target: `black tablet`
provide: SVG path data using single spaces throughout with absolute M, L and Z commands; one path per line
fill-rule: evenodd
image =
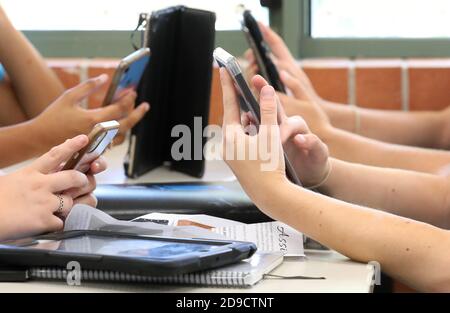
M 61 267 L 66 268 L 69 262 L 75 261 L 79 263 L 82 270 L 104 270 L 115 271 L 133 274 L 155 276 L 168 276 L 200 271 L 228 265 L 250 257 L 256 252 L 256 246 L 252 243 L 210 240 L 165 238 L 159 237 L 141 236 L 129 234 L 97 231 L 71 231 L 0 243 L 0 264 L 6 266 L 35 267 Z
M 255 56 L 258 66 L 260 73 L 274 88 L 276 90 L 280 92 L 286 93 L 285 87 L 281 80 L 277 69 L 275 65 L 270 56 L 270 51 L 266 43 L 260 30 L 257 22 L 249 10 L 245 10 L 243 14 L 242 29 L 244 33 Z

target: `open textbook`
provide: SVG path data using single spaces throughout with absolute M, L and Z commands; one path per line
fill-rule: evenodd
M 76 205 L 67 218 L 64 230 L 94 230 L 122 232 L 145 235 L 181 238 L 193 238 L 246 241 L 255 243 L 259 251 L 268 253 L 273 252 L 281 253 L 286 256 L 304 257 L 303 240 L 303 235 L 285 224 L 278 222 L 251 224 L 247 224 L 226 219 L 203 215 L 190 215 L 153 213 L 145 215 L 132 221 L 120 221 L 101 211 L 85 205 Z

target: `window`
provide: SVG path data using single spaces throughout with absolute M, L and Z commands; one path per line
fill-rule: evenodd
M 208 0 L 135 0 L 118 1 L 114 0 L 86 0 L 66 1 L 44 0 L 3 0 L 2 5 L 17 28 L 25 30 L 132 30 L 136 25 L 139 12 L 149 12 L 171 6 L 181 4 L 191 7 L 204 9 L 216 12 L 217 16 L 216 30 L 236 30 L 240 28 L 238 16 L 236 10 L 237 5 L 242 3 L 253 12 L 256 17 L 268 24 L 269 16 L 268 10 L 260 6 L 259 0 L 228 0 L 224 1 Z
M 450 57 L 450 0 L 435 0 L 431 1 L 419 0 L 304 0 L 300 1 L 286 0 L 283 3 L 283 33 L 291 49 L 297 57 L 305 58 L 318 57 L 348 57 L 352 58 L 365 57 Z
M 450 0 L 435 0 L 429 1 L 417 0 L 311 0 L 311 34 L 313 38 L 450 38 Z

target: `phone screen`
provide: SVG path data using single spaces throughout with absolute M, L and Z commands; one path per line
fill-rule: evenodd
M 161 241 L 149 238 L 119 238 L 96 235 L 83 235 L 83 236 L 64 239 L 59 241 L 47 242 L 39 243 L 29 248 L 40 249 L 64 252 L 114 256 L 135 258 L 152 259 L 168 259 L 188 255 L 194 253 L 208 253 L 225 245 L 206 243 L 182 242 Z
M 134 62 L 125 70 L 120 78 L 116 91 L 112 99 L 116 100 L 119 95 L 123 90 L 130 89 L 136 90 L 138 86 L 144 72 L 148 64 L 150 59 L 150 55 L 147 55 Z

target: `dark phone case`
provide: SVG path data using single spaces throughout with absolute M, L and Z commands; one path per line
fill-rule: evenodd
M 151 105 L 151 112 L 131 131 L 136 143 L 134 147 L 130 145 L 129 158 L 124 164 L 127 176 L 134 178 L 138 177 L 168 161 L 173 169 L 195 177 L 202 177 L 204 173 L 204 159 L 202 153 L 197 161 L 194 157 L 194 138 L 200 135 L 194 126 L 194 117 L 200 117 L 203 122 L 201 133 L 208 122 L 212 72 L 212 52 L 214 47 L 215 33 L 215 14 L 211 12 L 187 8 L 183 6 L 177 6 L 152 13 L 150 20 L 148 40 L 151 51 L 151 59 L 138 89 L 137 104 L 147 100 Z M 172 138 L 171 133 L 173 127 L 180 124 L 188 126 L 191 132 L 192 150 L 192 160 L 174 161 L 171 156 L 172 144 L 179 138 Z M 206 140 L 203 136 L 196 149 L 203 151 Z M 132 172 L 128 172 L 132 162 Z
M 213 240 L 182 239 L 139 236 L 131 234 L 94 231 L 72 231 L 68 232 L 58 233 L 28 239 L 29 245 L 23 239 L 18 245 L 13 242 L 0 243 L 0 264 L 4 265 L 19 266 L 28 268 L 33 267 L 60 267 L 65 268 L 70 261 L 78 261 L 82 270 L 103 270 L 116 271 L 131 274 L 154 276 L 170 276 L 200 271 L 215 268 L 234 263 L 252 256 L 256 251 L 256 246 L 252 243 Z M 137 257 L 136 258 L 82 253 L 75 253 L 27 248 L 35 240 L 58 240 L 76 237 L 84 235 L 103 236 L 117 238 L 124 238 L 166 241 L 181 243 L 186 242 L 208 243 L 213 244 L 226 242 L 223 246 L 207 253 L 191 253 L 187 255 L 161 260 Z
M 270 52 L 265 42 L 262 34 L 260 30 L 257 22 L 249 10 L 245 10 L 243 14 L 243 19 L 245 27 L 248 29 L 249 34 L 253 40 L 255 47 L 257 51 L 253 51 L 261 57 L 263 64 L 257 64 L 261 67 L 264 66 L 266 72 L 268 77 L 265 77 L 268 81 L 277 91 L 281 92 L 286 93 L 285 87 L 281 80 L 277 69 L 275 65 L 270 56 Z

